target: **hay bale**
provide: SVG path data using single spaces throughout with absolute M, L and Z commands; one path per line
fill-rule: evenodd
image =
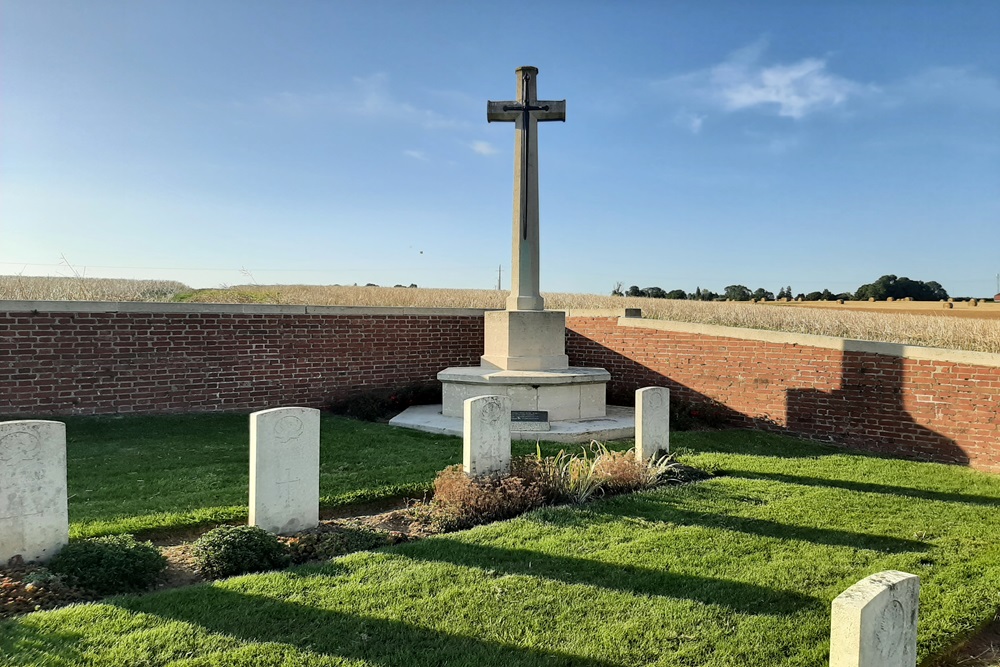
M 895 300 L 895 298 L 893 297 L 887 297 L 886 301 L 889 302 L 894 302 Z
M 844 299 L 837 299 L 837 303 L 841 305 L 844 304 Z
M 945 309 L 951 309 L 954 307 L 954 303 L 950 301 L 942 304 Z
M 977 299 L 973 298 L 969 302 L 971 306 L 975 307 L 979 305 L 979 301 Z
M 869 297 L 868 301 L 870 302 L 874 302 L 877 300 L 873 297 Z

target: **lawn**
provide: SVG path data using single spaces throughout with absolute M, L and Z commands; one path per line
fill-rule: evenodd
M 218 414 L 139 417 L 95 417 L 59 418 L 67 424 L 68 491 L 71 538 L 131 532 L 153 537 L 161 533 L 247 519 L 249 460 L 249 423 L 247 415 Z M 323 414 L 321 424 L 321 507 L 326 508 L 412 496 L 418 498 L 429 492 L 436 472 L 462 460 L 461 439 L 400 429 Z M 534 445 L 518 442 L 514 452 L 524 454 L 534 451 Z
M 674 446 L 688 449 L 683 461 L 715 471 L 717 477 L 701 483 L 612 498 L 580 506 L 542 509 L 511 521 L 336 559 L 329 563 L 31 615 L 0 625 L 0 665 L 415 665 L 750 666 L 826 666 L 831 600 L 862 577 L 887 569 L 899 569 L 922 576 L 919 653 L 924 662 L 990 618 L 1000 604 L 1000 478 L 957 467 L 884 459 L 749 431 L 675 433 Z M 407 434 L 381 426 L 335 421 L 323 423 L 364 433 L 401 459 L 419 461 L 417 447 L 457 450 L 457 439 Z M 401 480 L 355 470 L 356 490 L 362 492 L 365 478 L 390 487 Z

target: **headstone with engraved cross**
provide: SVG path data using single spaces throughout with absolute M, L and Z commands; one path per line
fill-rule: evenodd
M 319 522 L 319 439 L 320 427 L 319 410 L 301 407 L 286 407 L 255 412 L 250 415 L 250 466 L 249 525 L 258 526 L 271 533 L 288 534 L 317 526 Z
M 537 101 L 536 88 L 537 68 L 525 66 L 517 69 L 517 99 L 513 101 L 488 101 L 487 122 L 504 121 L 515 123 L 515 155 L 513 217 L 512 287 L 507 303 L 507 310 L 544 311 L 544 301 L 539 292 L 539 228 L 537 122 L 542 121 L 565 121 L 565 101 Z

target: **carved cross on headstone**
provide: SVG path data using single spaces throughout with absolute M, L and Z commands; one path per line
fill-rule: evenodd
M 542 101 L 536 99 L 536 84 L 537 68 L 525 66 L 517 69 L 517 99 L 513 101 L 488 101 L 487 122 L 502 121 L 515 122 L 515 155 L 514 178 L 512 278 L 511 293 L 507 301 L 507 310 L 544 310 L 544 301 L 539 292 L 539 231 L 537 145 L 536 134 L 538 121 L 565 121 L 565 101 Z

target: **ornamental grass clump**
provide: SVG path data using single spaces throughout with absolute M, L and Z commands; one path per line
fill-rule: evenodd
M 193 543 L 193 549 L 195 564 L 199 572 L 207 578 L 222 578 L 247 573 L 286 568 L 291 560 L 286 548 L 277 537 L 256 526 L 222 526 L 206 533 Z
M 157 548 L 148 542 L 137 542 L 132 535 L 125 534 L 85 539 L 71 543 L 64 547 L 46 566 L 49 571 L 63 577 L 71 585 L 105 595 L 142 591 L 151 588 L 167 565 L 166 560 Z

